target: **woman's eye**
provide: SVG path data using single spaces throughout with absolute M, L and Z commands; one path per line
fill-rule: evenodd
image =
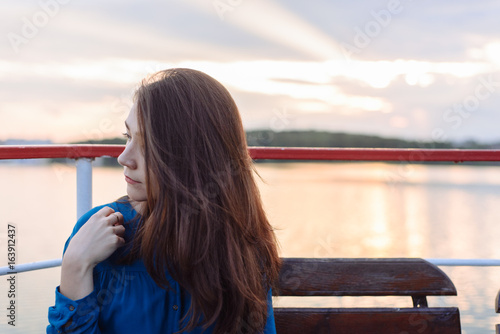
M 128 142 L 131 138 L 131 137 L 128 133 L 123 133 L 123 135 L 127 140 Z

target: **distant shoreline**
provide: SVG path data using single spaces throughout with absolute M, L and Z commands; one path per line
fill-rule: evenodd
M 406 148 L 429 149 L 500 149 L 500 142 L 490 143 L 480 143 L 470 140 L 463 143 L 419 141 L 360 134 L 354 134 L 339 132 L 317 131 L 289 131 L 253 130 L 245 132 L 248 146 L 272 147 L 309 147 L 332 148 Z M 69 144 L 114 144 L 123 145 L 127 142 L 120 137 L 97 140 L 74 142 Z M 50 141 L 35 141 L 11 139 L 0 143 L 0 145 L 46 145 L 55 144 Z M 72 159 L 43 159 L 37 159 L 38 162 L 21 160 L 20 164 L 31 165 L 40 165 L 52 163 L 72 164 Z M 114 158 L 97 158 L 94 164 L 95 166 L 114 167 L 120 166 Z M 279 163 L 302 162 L 319 162 L 316 160 L 312 161 L 296 160 L 257 160 L 256 163 Z M 467 162 L 459 164 L 468 165 L 490 165 L 495 166 L 500 164 L 500 162 Z M 411 162 L 416 164 L 437 165 L 452 165 L 457 164 L 452 162 Z M 321 161 L 332 163 L 341 163 L 347 161 Z M 1 164 L 17 162 L 8 160 Z M 402 163 L 400 162 L 383 162 L 388 163 Z

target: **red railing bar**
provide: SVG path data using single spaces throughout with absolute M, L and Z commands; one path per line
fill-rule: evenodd
M 500 150 L 430 149 L 392 149 L 370 148 L 306 148 L 284 147 L 249 147 L 249 153 L 253 159 L 302 160 L 327 160 L 350 161 L 396 161 L 409 162 L 432 161 L 450 161 L 454 162 L 475 161 L 500 161 Z M 0 145 L 0 160 L 15 159 L 58 158 L 71 158 L 69 159 L 104 157 L 117 157 L 124 149 L 124 145 L 38 145 L 20 146 Z
M 26 159 L 49 158 L 68 158 L 72 159 L 83 158 L 91 158 L 108 156 L 111 157 L 118 157 L 124 149 L 124 145 L 29 145 L 25 146 L 5 145 L 0 147 L 0 160 L 11 159 Z
M 476 161 L 500 161 L 500 150 L 479 150 L 445 149 L 396 149 L 374 148 L 286 148 L 264 147 L 249 147 L 252 158 L 257 159 L 276 159 L 299 160 L 328 160 L 351 161 L 398 161 L 409 162 L 432 161 L 449 161 L 453 162 Z

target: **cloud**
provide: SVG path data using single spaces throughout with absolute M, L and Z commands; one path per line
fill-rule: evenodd
M 165 61 L 174 61 L 182 59 L 217 59 L 222 60 L 237 56 L 243 56 L 243 52 L 239 52 L 227 44 L 214 47 L 212 43 L 195 37 L 168 20 L 162 20 L 156 16 L 157 21 L 150 21 L 142 11 L 154 12 L 154 7 L 138 5 L 134 6 L 120 5 L 121 12 L 117 15 L 115 8 L 106 11 L 102 8 L 89 7 L 79 8 L 71 3 L 61 8 L 43 27 L 37 27 L 33 18 L 35 14 L 44 11 L 40 8 L 32 8 L 30 12 L 25 8 L 23 12 L 16 11 L 17 18 L 8 20 L 6 35 L 12 33 L 19 35 L 28 42 L 22 43 L 9 43 L 8 38 L 0 46 L 3 54 L 10 60 L 22 58 L 26 62 L 52 61 L 71 61 L 77 59 L 94 60 L 125 56 L 130 59 L 161 59 Z M 23 37 L 23 27 L 32 24 L 38 32 L 31 37 Z M 142 22 L 138 18 L 128 19 L 138 13 L 135 9 L 139 10 L 139 17 L 143 17 Z M 173 12 L 170 8 L 167 13 Z
M 457 113 L 446 114 L 447 110 L 473 96 L 480 80 L 497 71 L 500 65 L 500 32 L 496 15 L 500 6 L 494 1 L 417 2 L 401 0 L 399 9 L 386 16 L 389 2 L 384 0 L 349 2 L 318 0 L 314 4 L 298 0 L 260 1 L 221 1 L 230 6 L 221 16 L 213 1 L 198 0 L 146 1 L 71 1 L 59 7 L 45 24 L 39 26 L 16 53 L 7 37 L 9 33 L 23 34 L 23 26 L 43 16 L 42 2 L 23 2 L 8 0 L 0 3 L 1 32 L 5 38 L 0 43 L 0 112 L 2 116 L 1 135 L 54 136 L 60 140 L 81 134 L 79 127 L 99 129 L 99 122 L 108 118 L 119 124 L 130 103 L 131 90 L 145 75 L 164 68 L 182 66 L 203 70 L 225 84 L 237 99 L 246 127 L 269 127 L 277 116 L 285 111 L 291 115 L 285 125 L 289 128 L 310 128 L 403 136 L 429 140 L 435 128 L 441 128 L 451 138 L 497 138 L 497 133 L 492 124 L 497 121 L 498 93 L 496 89 L 466 117 Z M 13 113 L 37 119 L 37 127 L 28 129 Z M 356 49 L 346 58 L 346 44 Z

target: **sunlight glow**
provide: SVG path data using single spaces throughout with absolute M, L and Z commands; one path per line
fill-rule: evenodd
M 195 9 L 204 11 L 208 15 L 212 16 L 218 14 L 220 19 L 226 23 L 249 33 L 260 38 L 271 42 L 276 45 L 282 45 L 306 55 L 311 56 L 318 60 L 337 59 L 345 59 L 344 55 L 341 53 L 339 45 L 327 34 L 291 11 L 276 2 L 263 0 L 241 1 L 234 1 L 224 2 L 224 9 L 218 12 L 214 7 L 217 1 L 186 0 L 185 2 L 190 5 Z
M 484 52 L 487 59 L 497 65 L 497 66 L 500 65 L 500 41 L 495 41 L 497 42 L 488 43 L 484 49 Z
M 239 91 L 258 95 L 283 96 L 292 98 L 299 106 L 297 110 L 304 113 L 316 113 L 355 114 L 365 112 L 377 112 L 388 113 L 393 112 L 393 104 L 375 91 L 386 88 L 396 80 L 401 79 L 409 85 L 417 85 L 424 87 L 431 86 L 439 75 L 446 79 L 451 77 L 466 78 L 486 73 L 491 70 L 491 63 L 472 62 L 466 63 L 438 63 L 410 60 L 378 61 L 367 61 L 353 60 L 348 63 L 332 60 L 321 62 L 263 60 L 231 62 L 189 61 L 167 63 L 154 61 L 123 59 L 107 59 L 93 62 L 76 61 L 71 63 L 59 63 L 55 62 L 26 64 L 19 62 L 0 61 L 0 75 L 4 77 L 14 77 L 20 81 L 25 80 L 30 81 L 35 77 L 39 80 L 67 79 L 120 87 L 135 87 L 145 76 L 161 69 L 175 67 L 187 67 L 201 70 L 218 79 L 233 92 Z M 352 86 L 372 88 L 376 90 L 365 90 L 365 94 L 355 94 L 346 89 L 346 83 Z M 27 110 L 49 110 L 40 105 L 22 105 Z M 393 119 L 393 125 L 402 129 L 406 123 L 401 120 Z M 0 104 L 0 108 L 5 110 L 7 103 L 20 103 L 6 100 Z M 492 46 L 489 53 L 494 54 L 496 48 Z M 9 110 L 16 110 L 15 105 L 10 105 Z M 312 108 L 306 107 L 312 103 Z
M 370 209 L 372 213 L 370 224 L 370 229 L 367 236 L 363 240 L 363 244 L 373 252 L 375 256 L 386 256 L 387 253 L 390 253 L 390 249 L 393 243 L 391 230 L 390 230 L 387 205 L 385 189 L 381 188 L 373 188 L 367 191 L 371 192 L 370 198 L 372 199 Z
M 282 44 L 304 53 L 312 55 L 321 59 L 343 59 L 344 57 L 340 53 L 338 45 L 326 34 L 312 25 L 306 22 L 301 18 L 274 2 L 259 0 L 253 0 L 247 3 L 245 7 L 231 15 L 229 19 L 230 23 L 271 41 L 278 44 Z
M 42 139 L 48 139 L 57 142 L 84 140 L 99 140 L 112 137 L 118 137 L 123 131 L 122 125 L 124 120 L 123 114 L 109 112 L 110 100 L 99 101 L 60 103 L 55 100 L 38 101 L 35 107 L 31 101 L 1 102 L 0 107 L 0 114 L 3 121 L 0 125 L 1 140 L 9 138 L 14 139 L 21 138 L 29 140 Z M 75 114 L 87 116 L 80 116 L 75 123 Z
M 276 61 L 264 60 L 232 62 L 220 62 L 194 61 L 171 63 L 152 61 L 120 59 L 108 59 L 94 62 L 77 62 L 64 64 L 54 63 L 25 64 L 16 62 L 0 61 L 0 75 L 31 76 L 35 74 L 42 77 L 66 77 L 75 79 L 105 81 L 125 84 L 135 83 L 146 75 L 170 67 L 191 67 L 210 72 L 220 80 L 238 87 L 251 86 L 247 81 L 264 80 L 275 81 L 277 85 L 316 85 L 320 90 L 322 85 L 333 85 L 335 78 L 345 78 L 362 82 L 374 88 L 385 88 L 399 76 L 403 76 L 409 85 L 419 84 L 425 86 L 431 85 L 437 75 L 443 75 L 464 78 L 491 72 L 491 66 L 486 63 L 435 63 L 410 60 L 380 61 L 351 61 L 348 66 L 341 62 L 334 61 L 318 62 Z
M 422 252 L 422 248 L 425 244 L 425 236 L 429 234 L 428 227 L 420 222 L 429 221 L 427 215 L 429 211 L 428 202 L 424 200 L 426 195 L 420 187 L 411 187 L 403 192 L 402 194 L 405 204 L 403 208 L 404 212 L 404 220 L 407 233 L 407 240 L 406 242 L 408 255 L 412 257 L 418 257 Z

